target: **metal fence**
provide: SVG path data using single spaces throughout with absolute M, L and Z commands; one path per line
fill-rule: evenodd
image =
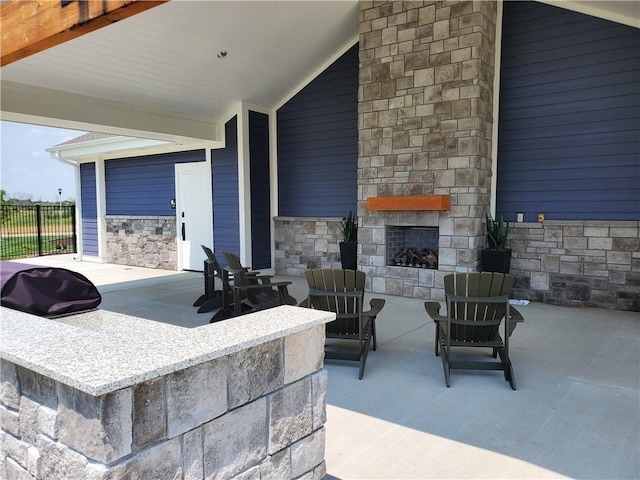
M 5 204 L 0 206 L 0 259 L 11 259 L 77 252 L 75 205 L 17 205 Z

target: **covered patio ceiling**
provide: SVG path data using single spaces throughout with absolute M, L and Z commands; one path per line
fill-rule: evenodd
M 358 39 L 358 2 L 354 0 L 328 1 L 197 1 L 173 0 L 2 67 L 1 100 L 2 119 L 6 120 L 182 143 L 207 141 L 220 143 L 221 125 L 240 101 L 264 108 L 277 108 Z M 640 26 L 640 1 L 592 1 L 547 1 L 545 2 L 634 26 Z
M 174 0 L 2 67 L 2 117 L 6 120 L 173 141 L 220 140 L 220 124 L 238 102 L 243 101 L 264 108 L 273 108 L 286 100 L 287 95 L 312 77 L 358 39 L 358 1 L 246 1 L 234 2 Z

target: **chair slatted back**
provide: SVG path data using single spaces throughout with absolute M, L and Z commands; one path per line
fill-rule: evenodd
M 208 247 L 201 245 L 201 247 L 207 256 L 207 260 L 211 266 L 212 265 L 215 272 L 215 276 L 222 279 L 222 270 L 223 270 L 216 257 L 212 250 Z
M 334 312 L 338 315 L 336 321 L 327 324 L 327 333 L 349 335 L 358 335 L 359 323 L 352 320 L 357 319 L 362 307 L 366 276 L 364 272 L 351 270 L 331 269 L 315 269 L 305 271 L 305 274 L 309 288 L 323 291 L 340 293 L 349 292 L 358 292 L 362 294 L 358 297 L 328 296 L 317 297 L 312 295 L 311 302 L 313 308 Z
M 244 268 L 241 263 L 239 256 L 230 252 L 224 251 L 223 254 L 224 257 L 228 267 L 231 270 L 239 270 Z
M 506 313 L 505 304 L 490 304 L 482 302 L 460 303 L 451 301 L 448 309 L 451 319 L 451 339 L 460 341 L 477 342 L 487 341 L 495 336 L 500 324 Z M 455 296 L 470 297 L 474 298 L 508 296 L 511 291 L 514 280 L 513 276 L 489 272 L 475 272 L 469 273 L 447 275 L 444 279 L 446 297 Z M 476 322 L 483 325 L 473 325 L 468 322 Z

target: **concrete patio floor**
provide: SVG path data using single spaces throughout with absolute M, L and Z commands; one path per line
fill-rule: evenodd
M 355 363 L 326 361 L 329 376 L 326 433 L 327 479 L 532 478 L 640 479 L 640 313 L 560 307 L 534 303 L 519 308 L 525 318 L 511 338 L 511 354 L 518 390 L 512 391 L 500 372 L 453 371 L 450 388 L 445 387 L 441 360 L 433 355 L 433 325 L 424 311 L 422 300 L 380 295 L 388 301 L 378 319 L 378 350 L 370 353 L 363 380 L 358 381 Z M 167 271 L 74 261 L 72 254 L 28 259 L 19 262 L 64 267 L 84 274 L 97 285 L 104 298 L 100 308 L 192 328 L 207 324 L 211 314 L 198 314 L 192 304 L 203 291 L 202 273 Z M 306 296 L 306 284 L 302 278 L 277 277 L 294 282 L 288 291 L 300 301 Z

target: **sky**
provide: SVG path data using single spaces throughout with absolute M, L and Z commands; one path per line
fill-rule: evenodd
M 53 159 L 45 149 L 79 136 L 87 132 L 2 121 L 0 121 L 0 188 L 6 191 L 6 198 L 30 199 L 34 201 L 59 201 L 58 188 L 62 189 L 62 200 L 76 200 L 75 172 L 73 167 Z

